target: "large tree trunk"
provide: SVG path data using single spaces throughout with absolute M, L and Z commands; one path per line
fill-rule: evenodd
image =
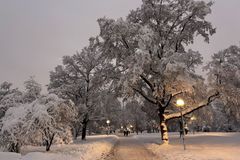
M 166 121 L 165 115 L 163 113 L 159 113 L 160 122 L 161 136 L 163 144 L 168 144 L 169 142 L 168 131 Z
M 89 121 L 88 115 L 87 113 L 84 117 L 82 124 L 82 140 L 86 140 L 86 137 L 87 125 Z
M 84 124 L 83 122 L 82 131 L 82 140 L 86 140 L 86 136 L 87 126 L 87 122 L 85 122 Z

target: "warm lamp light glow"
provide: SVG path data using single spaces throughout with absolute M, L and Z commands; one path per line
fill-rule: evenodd
M 110 120 L 107 120 L 106 123 L 109 124 L 110 122 Z
M 179 107 L 183 107 L 185 103 L 184 102 L 182 99 L 178 99 L 176 102 L 176 105 Z
M 193 116 L 190 118 L 192 121 L 196 120 L 196 118 L 197 117 Z

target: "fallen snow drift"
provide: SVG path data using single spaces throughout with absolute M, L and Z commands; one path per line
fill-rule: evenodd
M 6 152 L 0 152 L 0 160 L 91 160 L 103 158 L 109 153 L 113 146 L 116 142 L 118 138 L 117 136 L 111 135 L 108 136 L 104 135 L 96 136 L 89 136 L 87 140 L 85 141 L 78 140 L 73 143 L 74 144 L 64 145 L 53 145 L 50 152 L 44 152 L 45 148 L 43 147 L 39 147 L 27 146 L 22 148 L 23 155 L 14 153 Z

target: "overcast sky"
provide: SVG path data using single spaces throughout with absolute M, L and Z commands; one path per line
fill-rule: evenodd
M 24 81 L 33 75 L 37 81 L 44 85 L 48 84 L 49 80 L 49 71 L 53 70 L 56 65 L 61 64 L 61 59 L 63 55 L 70 55 L 74 54 L 76 50 L 81 50 L 88 42 L 88 37 L 99 34 L 99 28 L 96 19 L 105 16 L 112 18 L 125 17 L 128 13 L 130 9 L 134 9 L 140 6 L 142 0 L 0 0 L 0 82 L 7 81 L 11 82 L 17 87 L 22 86 Z M 215 0 L 215 4 L 213 7 L 213 14 L 207 18 L 217 27 L 217 32 L 210 40 L 210 44 L 203 43 L 201 39 L 197 39 L 192 48 L 200 51 L 204 56 L 207 62 L 210 58 L 211 54 L 227 47 L 232 44 L 239 45 L 240 37 L 240 0 Z

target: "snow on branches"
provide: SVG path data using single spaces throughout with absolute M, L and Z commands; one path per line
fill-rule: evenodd
M 74 108 L 72 103 L 63 100 L 59 98 L 53 94 L 47 94 L 49 95 L 44 95 L 37 99 L 31 103 L 27 103 L 17 106 L 9 108 L 6 113 L 1 122 L 2 126 L 1 131 L 1 135 L 7 136 L 8 142 L 8 147 L 10 151 L 15 151 L 19 152 L 20 147 L 24 144 L 29 144 L 33 140 L 38 140 L 41 142 L 38 142 L 46 145 L 46 150 L 49 150 L 55 136 L 62 137 L 66 136 L 66 134 L 69 124 L 69 122 L 73 120 L 75 116 Z M 69 140 L 66 139 L 67 144 Z M 69 138 L 70 137 L 64 137 Z
M 240 49 L 238 46 L 231 46 L 226 49 L 223 50 L 216 53 L 212 56 L 212 59 L 205 68 L 208 72 L 208 81 L 210 85 L 212 90 L 216 90 L 220 92 L 220 99 L 224 105 L 223 112 L 223 113 L 227 114 L 228 123 L 229 122 L 230 122 L 234 124 L 234 122 L 237 127 L 240 127 L 239 125 L 240 111 L 239 113 L 240 101 L 239 99 L 240 91 Z
M 120 19 L 116 20 L 104 18 L 98 20 L 100 28 L 100 35 L 104 42 L 103 49 L 104 54 L 116 60 L 116 67 L 121 68 L 120 73 L 120 80 L 119 84 L 123 86 L 123 92 L 134 95 L 139 95 L 144 100 L 149 102 L 153 105 L 156 105 L 158 109 L 157 111 L 162 125 L 162 136 L 167 130 L 165 124 L 166 120 L 165 109 L 171 107 L 175 107 L 174 102 L 181 93 L 190 100 L 199 93 L 196 90 L 199 84 L 203 84 L 203 78 L 195 74 L 195 70 L 196 66 L 202 63 L 202 57 L 199 52 L 191 50 L 186 51 L 185 47 L 194 42 L 195 35 L 200 35 L 207 42 L 209 42 L 209 37 L 215 33 L 215 29 L 210 22 L 205 19 L 207 15 L 211 13 L 211 7 L 212 3 L 205 3 L 204 1 L 184 0 L 144 0 L 140 8 L 131 11 L 126 20 Z M 202 107 L 198 106 L 187 113 Z M 164 142 L 168 142 L 167 137 L 165 141 Z M 195 101 L 191 100 L 192 104 Z

